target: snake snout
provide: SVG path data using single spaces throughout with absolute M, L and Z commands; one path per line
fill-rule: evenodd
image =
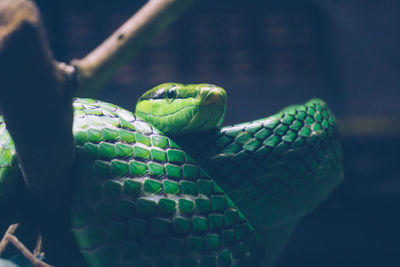
M 202 98 L 201 103 L 203 105 L 208 105 L 215 104 L 219 106 L 224 106 L 226 103 L 226 96 L 225 92 L 218 88 L 212 88 L 214 89 L 207 90 L 207 91 L 204 97 Z

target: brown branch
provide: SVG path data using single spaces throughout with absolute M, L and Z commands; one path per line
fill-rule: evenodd
M 34 251 L 34 255 L 36 256 L 42 254 L 42 238 L 40 234 L 37 239 L 36 244 Z
M 7 128 L 15 141 L 18 154 L 19 162 L 25 175 L 25 179 L 31 190 L 43 195 L 38 197 L 42 199 L 46 196 L 46 201 L 53 199 L 59 199 L 59 194 L 65 195 L 64 187 L 70 181 L 55 181 L 61 179 L 52 179 L 54 183 L 51 190 L 48 189 L 48 172 L 52 172 L 50 177 L 54 177 L 59 173 L 71 173 L 74 160 L 74 147 L 72 133 L 72 94 L 67 82 L 69 78 L 65 68 L 61 68 L 51 55 L 41 22 L 39 12 L 30 1 L 20 0 L 2 0 L 0 6 L 0 66 L 1 84 L 0 90 L 1 96 L 0 103 L 6 122 Z M 54 151 L 61 151 L 62 160 L 54 156 Z
M 79 73 L 80 83 L 77 94 L 81 96 L 85 95 L 94 96 L 99 90 L 110 78 L 116 71 L 121 66 L 127 62 L 138 53 L 143 46 L 153 37 L 173 21 L 195 1 L 193 0 L 149 0 L 139 11 L 128 20 L 107 39 L 94 50 L 82 59 L 72 61 L 72 65 L 76 67 Z
M 9 235 L 13 235 L 15 231 L 16 231 L 19 226 L 19 224 L 17 223 L 15 224 L 11 224 L 8 228 L 2 239 L 0 243 L 0 256 L 3 253 L 7 246 L 9 241 L 7 237 Z
M 16 236 L 9 234 L 7 234 L 7 240 L 15 246 L 28 260 L 36 266 L 39 267 L 53 267 L 53 266 L 46 263 L 39 259 L 33 254 L 20 242 Z
M 0 243 L 0 256 L 10 242 L 11 243 L 28 259 L 28 260 L 36 266 L 39 267 L 54 267 L 50 265 L 49 265 L 36 257 L 37 254 L 32 254 L 19 240 L 14 234 L 14 233 L 19 226 L 19 224 L 18 223 L 10 225 L 8 229 L 4 235 Z M 39 236 L 39 240 L 41 240 L 40 238 Z
M 70 178 L 74 177 L 75 147 L 72 132 L 72 99 L 73 89 L 77 87 L 74 83 L 73 68 L 55 61 L 49 48 L 42 24 L 40 15 L 34 4 L 28 0 L 0 0 L 0 105 L 8 129 L 15 143 L 19 165 L 29 190 L 31 201 L 25 205 L 31 205 L 31 218 L 35 218 L 44 242 L 45 249 L 49 256 L 49 261 L 59 266 L 75 266 L 69 261 L 74 250 L 76 255 L 80 255 L 69 229 L 68 203 L 73 182 Z

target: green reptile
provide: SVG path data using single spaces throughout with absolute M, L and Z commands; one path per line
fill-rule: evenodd
M 72 230 L 82 254 L 91 267 L 102 266 L 267 266 L 274 260 L 301 218 L 321 203 L 333 190 L 342 178 L 341 151 L 334 117 L 324 102 L 315 98 L 303 105 L 291 106 L 272 116 L 259 120 L 220 128 L 225 111 L 226 93 L 222 88 L 207 84 L 187 85 L 168 83 L 157 86 L 144 94 L 137 103 L 135 114 L 111 104 L 91 99 L 75 99 L 73 130 L 77 149 L 78 181 L 72 197 L 71 216 Z M 14 146 L 4 124 L 0 120 L 0 209 L 4 208 L 18 190 L 20 178 Z

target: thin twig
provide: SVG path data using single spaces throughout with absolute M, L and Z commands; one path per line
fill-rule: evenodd
M 36 245 L 34 251 L 34 255 L 36 256 L 42 254 L 41 249 L 42 251 L 42 238 L 40 234 L 37 239 Z
M 53 267 L 53 266 L 46 263 L 39 259 L 33 254 L 20 242 L 16 236 L 10 234 L 6 234 L 7 236 L 8 241 L 12 243 L 28 260 L 36 266 L 39 267 Z
M 79 74 L 80 82 L 77 94 L 80 96 L 94 96 L 104 84 L 108 81 L 118 68 L 134 57 L 146 43 L 166 26 L 172 22 L 195 1 L 193 0 L 149 0 L 139 11 L 130 18 L 118 29 L 94 50 L 82 59 L 76 60 L 72 60 L 71 64 L 77 68 Z
M 10 235 L 14 234 L 14 233 L 19 226 L 19 224 L 17 223 L 13 224 L 11 224 L 8 228 L 2 239 L 0 243 L 0 256 L 3 253 L 6 248 L 8 244 L 8 240 L 7 236 Z
M 11 224 L 4 235 L 0 243 L 0 256 L 6 248 L 8 244 L 8 243 L 12 243 L 28 260 L 36 266 L 39 267 L 54 267 L 44 262 L 36 257 L 36 250 L 38 250 L 39 255 L 40 253 L 41 241 L 41 237 L 39 236 L 38 242 L 33 255 L 19 240 L 14 234 L 17 229 L 20 225 L 21 224 L 17 223 L 15 224 Z

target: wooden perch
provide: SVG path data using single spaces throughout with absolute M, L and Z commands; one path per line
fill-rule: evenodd
M 68 205 L 75 161 L 75 147 L 72 132 L 72 95 L 75 88 L 73 68 L 66 66 L 55 61 L 49 48 L 38 10 L 32 2 L 27 0 L 0 0 L 0 106 L 8 129 L 15 143 L 19 165 L 30 193 L 31 201 L 25 205 L 31 205 L 31 218 L 37 218 L 36 223 L 43 237 L 45 249 L 49 256 L 49 260 L 54 262 L 58 266 L 71 266 L 68 261 L 76 246 L 69 229 Z M 65 259 L 69 265 L 65 265 L 60 259 Z M 77 256 L 79 250 L 75 249 Z
M 77 94 L 80 96 L 95 95 L 99 90 L 112 76 L 116 72 L 118 68 L 133 58 L 148 41 L 173 21 L 195 1 L 193 0 L 149 0 L 138 12 L 129 19 L 107 39 L 94 50 L 82 59 L 76 60 L 72 60 L 71 64 L 75 66 L 78 70 L 80 83 Z
M 72 113 L 73 69 L 66 67 L 56 62 L 51 54 L 41 22 L 39 12 L 31 2 L 23 0 L 1 0 L 0 5 L 0 55 L 0 75 L 1 79 L 0 96 L 0 105 L 6 122 L 7 128 L 15 141 L 19 162 L 29 188 L 37 194 L 37 198 L 43 201 L 58 200 L 65 194 L 65 186 L 70 185 L 69 178 L 73 168 L 74 160 L 74 145 L 72 133 Z M 61 173 L 65 174 L 65 179 L 55 178 Z M 52 181 L 50 186 L 48 181 Z

